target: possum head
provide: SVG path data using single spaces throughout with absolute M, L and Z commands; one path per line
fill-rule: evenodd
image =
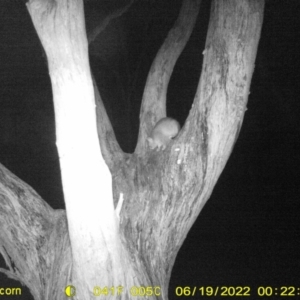
M 159 120 L 153 129 L 151 134 L 149 138 L 147 139 L 149 144 L 150 149 L 154 150 L 155 149 L 160 150 L 164 150 L 170 142 L 172 139 L 176 137 L 180 129 L 180 125 L 179 124 L 175 119 L 169 118 L 161 118 L 163 119 Z

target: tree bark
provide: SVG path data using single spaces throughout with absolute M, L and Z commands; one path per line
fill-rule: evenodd
M 71 252 L 65 212 L 62 210 L 53 210 L 35 191 L 0 164 L 0 251 L 9 269 L 0 269 L 5 274 L 10 278 L 18 281 L 27 286 L 35 299 L 62 299 L 62 292 L 69 277 L 71 264 Z
M 196 22 L 201 2 L 201 0 L 192 0 L 188 1 L 183 1 L 179 16 L 159 51 L 150 69 L 143 96 L 140 114 L 141 125 L 140 129 L 138 143 L 135 152 L 138 155 L 144 152 L 147 146 L 146 141 L 151 132 L 151 130 L 158 120 L 166 116 L 166 97 L 168 84 L 175 64 L 189 39 Z
M 90 299 L 93 289 L 100 284 L 104 286 L 116 286 L 128 282 L 136 284 L 140 281 L 131 279 L 140 273 L 126 266 L 126 256 L 123 252 L 118 227 L 118 222 L 113 203 L 111 174 L 101 155 L 98 137 L 94 93 L 88 58 L 88 47 L 86 35 L 82 0 L 61 0 L 55 1 L 33 0 L 27 4 L 30 15 L 47 55 L 54 100 L 57 144 L 61 169 L 64 196 L 66 207 L 73 262 L 71 276 L 73 285 L 76 286 L 78 299 Z M 126 279 L 125 273 L 131 274 L 130 280 Z
M 197 3 L 189 0 L 183 7 L 190 13 L 181 19 L 183 26 L 176 30 L 174 38 L 168 38 L 162 47 L 151 68 L 145 89 L 140 116 L 141 123 L 138 143 L 135 154 L 128 161 L 128 167 L 118 172 L 116 187 L 123 187 L 129 182 L 124 203 L 121 218 L 121 229 L 129 242 L 139 241 L 138 250 L 153 281 L 160 284 L 164 291 L 168 285 L 171 272 L 176 256 L 189 230 L 208 199 L 228 159 L 238 135 L 245 112 L 263 18 L 264 2 L 259 0 L 250 1 L 246 0 L 217 0 L 212 2 L 210 21 L 204 54 L 202 73 L 192 109 L 178 137 L 162 152 L 151 151 L 145 144 L 155 121 L 165 116 L 165 96 L 169 75 L 172 71 L 174 57 L 171 50 L 182 43 L 189 29 L 194 12 L 191 8 Z
M 141 125 L 137 148 L 133 155 L 124 155 L 117 144 L 103 107 L 99 105 L 96 119 L 94 93 L 88 60 L 82 0 L 30 0 L 27 7 L 47 55 L 54 98 L 57 138 L 68 224 L 68 233 L 64 215 L 61 211 L 53 212 L 32 190 L 2 167 L 0 171 L 0 213 L 3 230 L 0 234 L 0 250 L 10 269 L 6 274 L 19 279 L 27 269 L 31 272 L 23 281 L 31 290 L 36 299 L 65 299 L 61 289 L 69 283 L 76 287 L 76 299 L 94 299 L 95 287 L 108 287 L 106 298 L 116 298 L 117 286 L 122 286 L 119 299 L 132 299 L 132 287 L 146 287 L 147 295 L 157 299 L 167 299 L 168 284 L 175 258 L 190 228 L 212 192 L 213 188 L 227 161 L 239 132 L 245 111 L 261 28 L 264 2 L 260 0 L 216 0 L 212 2 L 210 22 L 204 54 L 203 69 L 192 109 L 180 134 L 163 152 L 151 151 L 146 145 L 146 140 L 155 122 L 165 115 L 167 85 L 174 65 L 188 39 L 196 20 L 200 2 L 195 0 L 185 0 L 180 15 L 153 64 L 146 84 L 140 115 Z M 100 141 L 103 154 L 109 167 L 105 164 L 100 151 L 98 136 Z M 135 299 L 145 299 L 142 294 Z M 12 218 L 16 212 L 19 218 Z M 112 182 L 115 191 L 112 195 Z

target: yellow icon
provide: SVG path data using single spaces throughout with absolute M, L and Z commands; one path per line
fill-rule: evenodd
M 76 288 L 74 286 L 70 285 L 68 285 L 65 289 L 65 293 L 68 297 L 72 297 L 75 296 L 76 292 Z

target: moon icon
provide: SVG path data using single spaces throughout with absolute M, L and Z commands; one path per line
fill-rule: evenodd
M 65 293 L 68 297 L 72 297 L 75 296 L 76 292 L 76 288 L 74 286 L 70 285 L 68 285 L 65 289 Z

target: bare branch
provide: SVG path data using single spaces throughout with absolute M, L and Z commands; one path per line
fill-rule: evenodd
M 107 16 L 105 18 L 92 32 L 88 37 L 88 42 L 89 44 L 93 42 L 102 31 L 107 27 L 111 20 L 112 20 L 119 17 L 127 11 L 132 4 L 133 4 L 134 0 L 130 0 L 128 4 L 123 7 L 120 8 L 115 11 Z

